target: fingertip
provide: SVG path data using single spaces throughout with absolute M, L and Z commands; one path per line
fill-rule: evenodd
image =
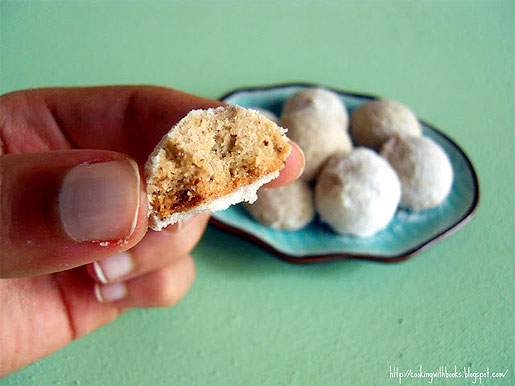
M 2 207 L 2 221 L 9 230 L 9 238 L 1 242 L 0 257 L 9 256 L 0 260 L 0 277 L 21 277 L 56 272 L 87 264 L 128 249 L 137 244 L 147 232 L 147 201 L 146 192 L 139 165 L 125 154 L 98 150 L 64 150 L 55 152 L 12 154 L 1 157 L 0 164 L 2 171 L 2 198 L 11 205 Z M 11 219 L 7 224 L 5 219 Z
M 305 164 L 305 157 L 303 151 L 294 141 L 288 140 L 291 147 L 290 153 L 286 160 L 285 166 L 280 172 L 279 176 L 273 180 L 263 186 L 267 188 L 275 188 L 289 184 L 295 180 L 300 177 L 304 170 Z
M 295 166 L 297 173 L 295 177 L 295 179 L 299 178 L 302 174 L 304 170 L 305 166 L 305 156 L 303 151 L 299 145 L 294 142 L 290 140 L 289 142 L 291 147 L 292 147 L 291 153 L 294 153 L 294 157 L 297 162 Z

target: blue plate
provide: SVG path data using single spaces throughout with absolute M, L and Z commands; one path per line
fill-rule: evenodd
M 455 231 L 473 217 L 479 201 L 479 186 L 477 176 L 470 161 L 462 149 L 453 141 L 440 131 L 421 120 L 424 134 L 438 143 L 448 155 L 454 169 L 454 180 L 451 192 L 447 198 L 439 207 L 425 211 L 413 212 L 399 209 L 394 218 L 386 229 L 370 237 L 363 238 L 336 234 L 316 219 L 306 227 L 297 231 L 279 231 L 262 225 L 254 220 L 245 210 L 241 204 L 213 214 L 211 223 L 221 228 L 253 241 L 285 260 L 300 263 L 306 263 L 345 258 L 357 258 L 385 262 L 396 262 L 404 260 L 417 254 Z M 284 102 L 294 93 L 304 88 L 316 86 L 309 84 L 286 84 L 277 86 L 239 89 L 222 97 L 221 101 L 249 108 L 260 108 L 268 110 L 279 116 Z M 333 90 L 339 95 L 342 101 L 350 112 L 365 102 L 376 99 L 376 97 Z

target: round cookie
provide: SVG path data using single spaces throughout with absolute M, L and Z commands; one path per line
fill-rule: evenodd
M 343 127 L 340 120 L 329 114 L 329 115 L 315 109 L 304 109 L 293 113 L 283 114 L 280 120 L 280 126 L 287 128 L 289 138 L 299 145 L 304 152 L 305 160 L 305 167 L 302 178 L 308 181 L 312 181 L 317 177 L 323 165 L 329 157 L 336 153 L 352 151 L 352 143 L 347 131 Z
M 387 226 L 395 214 L 401 195 L 401 189 L 399 180 L 394 170 L 384 159 L 372 150 L 364 148 L 356 148 L 349 154 L 339 154 L 330 158 L 319 176 L 315 190 L 315 204 L 321 220 L 326 223 L 334 230 L 339 233 L 360 236 L 370 236 L 383 229 Z
M 253 217 L 262 224 L 276 229 L 291 230 L 296 230 L 302 228 L 313 220 L 315 212 L 313 202 L 313 195 L 309 184 L 300 179 L 293 182 L 288 185 L 273 189 L 262 188 L 257 192 L 258 198 L 253 204 L 246 204 L 245 207 Z
M 325 115 L 335 117 L 346 129 L 348 125 L 348 113 L 339 96 L 335 93 L 329 90 L 322 88 L 307 88 L 293 94 L 286 102 L 281 113 L 284 115 L 308 109 L 320 111 Z
M 314 180 L 317 176 L 326 160 L 332 155 L 339 152 L 349 152 L 352 148 L 352 143 L 347 132 L 348 120 L 348 114 L 346 108 L 337 94 L 324 88 L 306 88 L 293 94 L 286 102 L 283 108 L 280 120 L 280 125 L 287 128 L 289 137 L 298 144 L 304 153 L 306 163 L 302 178 L 308 181 Z
M 446 154 L 440 146 L 427 137 L 393 137 L 382 148 L 381 153 L 390 163 L 396 171 L 401 182 L 402 189 L 401 206 L 412 210 L 425 210 L 439 205 L 445 200 L 451 189 L 453 178 L 453 171 L 452 166 Z
M 422 133 L 420 124 L 414 113 L 407 107 L 397 102 L 389 100 L 374 100 L 364 104 L 352 112 L 351 117 L 351 133 L 353 141 L 356 145 L 370 147 L 379 150 L 384 143 L 390 138 L 395 135 L 403 135 L 420 137 Z

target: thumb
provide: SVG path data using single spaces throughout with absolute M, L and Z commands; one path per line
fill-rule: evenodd
M 69 150 L 41 153 L 0 155 L 0 278 L 36 275 L 64 270 L 98 260 L 130 248 L 144 236 L 147 227 L 146 216 L 147 201 L 141 181 L 138 165 L 126 155 L 114 152 L 94 150 Z

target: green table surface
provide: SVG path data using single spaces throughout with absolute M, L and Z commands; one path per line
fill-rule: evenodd
M 47 86 L 149 83 L 163 85 L 214 98 L 233 88 L 293 81 L 306 81 L 400 100 L 462 145 L 477 169 L 481 186 L 481 201 L 475 218 L 460 231 L 406 263 L 392 264 L 348 261 L 302 266 L 282 262 L 257 246 L 210 227 L 194 252 L 198 279 L 186 297 L 174 308 L 131 311 L 107 326 L 28 367 L 0 380 L 1 385 L 257 384 L 392 385 L 400 382 L 390 377 L 390 366 L 417 371 L 470 366 L 473 371 L 509 371 L 504 379 L 482 379 L 483 384 L 515 384 L 514 269 L 514 49 L 514 1 L 351 1 L 347 2 L 307 1 L 156 2 L 0 1 L 0 92 Z M 471 379 L 434 379 L 434 384 L 473 384 Z M 428 380 L 404 379 L 402 384 L 428 384 Z

